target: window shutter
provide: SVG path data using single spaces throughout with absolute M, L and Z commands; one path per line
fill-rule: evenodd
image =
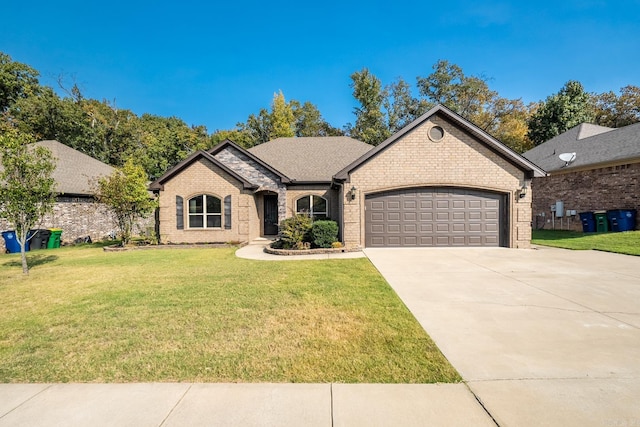
M 231 229 L 232 225 L 231 212 L 231 195 L 229 195 L 224 198 L 224 228 L 227 229 Z
M 176 196 L 176 227 L 181 230 L 184 229 L 184 215 L 183 198 L 180 196 Z

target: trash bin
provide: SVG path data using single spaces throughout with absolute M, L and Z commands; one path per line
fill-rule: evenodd
M 583 232 L 587 233 L 588 232 L 595 232 L 596 230 L 596 224 L 594 214 L 593 212 L 581 212 L 583 213 L 579 213 L 581 220 L 583 228 Z
M 53 228 L 48 230 L 51 232 L 51 236 L 48 240 L 47 248 L 49 249 L 54 248 L 60 248 L 61 238 L 62 229 L 57 228 Z
M 36 230 L 30 230 L 30 232 L 34 234 L 30 241 L 30 249 L 33 250 L 43 249 L 47 249 L 48 242 L 51 235 L 51 231 L 47 229 L 38 229 Z
M 612 231 L 629 231 L 635 229 L 636 215 L 636 210 L 611 210 L 607 212 L 607 216 L 611 224 Z
M 20 253 L 21 249 L 20 244 L 17 239 L 17 236 L 14 230 L 2 231 L 2 236 L 5 242 L 6 253 Z M 25 251 L 29 251 L 29 241 L 27 240 L 25 247 Z
M 594 213 L 596 225 L 596 231 L 599 232 L 608 232 L 609 230 L 607 215 L 606 211 L 595 211 Z

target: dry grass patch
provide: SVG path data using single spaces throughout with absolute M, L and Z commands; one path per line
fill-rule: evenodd
M 0 382 L 385 382 L 419 383 L 460 381 L 459 377 L 388 285 L 366 259 L 293 262 L 263 262 L 237 259 L 233 249 L 190 249 L 105 253 L 100 249 L 87 247 L 34 252 L 31 257 L 49 256 L 36 263 L 28 278 L 22 278 L 17 256 L 9 255 L 0 258 Z

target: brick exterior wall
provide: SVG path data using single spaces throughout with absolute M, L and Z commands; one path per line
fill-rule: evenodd
M 552 220 L 552 213 L 549 206 L 555 205 L 557 201 L 563 201 L 565 210 L 576 210 L 577 213 L 590 211 L 620 209 L 635 209 L 640 211 L 640 163 L 630 163 L 580 171 L 555 173 L 547 177 L 533 179 L 532 188 L 534 194 L 533 201 L 534 228 L 549 228 L 562 229 L 582 231 L 582 226 L 579 215 L 572 217 Z M 636 216 L 636 229 L 640 229 L 640 216 Z
M 526 248 L 530 247 L 531 230 L 531 190 L 521 200 L 516 193 L 525 183 L 529 187 L 523 171 L 492 151 L 476 139 L 440 116 L 435 116 L 402 137 L 386 149 L 351 173 L 349 182 L 345 183 L 341 195 L 341 202 L 344 206 L 344 222 L 343 226 L 344 240 L 347 247 L 365 246 L 365 219 L 364 204 L 366 195 L 392 189 L 431 186 L 446 186 L 495 191 L 507 195 L 509 234 L 509 247 Z M 430 141 L 428 131 L 434 125 L 440 125 L 445 131 L 445 137 L 439 142 Z M 357 197 L 353 201 L 347 198 L 347 192 L 353 185 L 357 190 Z
M 59 228 L 63 230 L 61 237 L 63 244 L 73 243 L 78 238 L 90 236 L 93 241 L 105 240 L 111 233 L 117 233 L 118 229 L 113 217 L 103 204 L 97 203 L 92 197 L 71 197 L 61 196 L 54 205 L 53 213 L 45 216 L 41 224 L 37 225 L 37 228 Z M 153 213 L 146 219 L 139 222 L 133 230 L 134 235 L 144 235 L 150 231 L 153 232 L 155 221 Z M 14 228 L 4 219 L 0 219 L 0 230 L 8 230 Z M 5 252 L 4 239 L 0 239 L 0 251 Z
M 164 184 L 164 190 L 160 192 L 159 202 L 160 234 L 160 242 L 165 243 L 215 243 L 236 241 L 241 242 L 250 240 L 260 235 L 260 225 L 258 219 L 256 200 L 251 190 L 244 190 L 242 183 L 206 159 L 199 159 Z M 203 228 L 190 229 L 188 219 L 188 200 L 193 197 L 202 194 L 212 195 L 219 198 L 223 201 L 226 196 L 231 195 L 231 229 L 224 229 L 224 218 L 222 227 L 209 229 Z M 183 207 L 184 229 L 177 229 L 176 210 L 176 196 L 181 196 L 184 202 Z
M 326 185 L 303 185 L 289 186 L 286 197 L 287 213 L 289 217 L 296 213 L 296 201 L 301 197 L 309 195 L 316 195 L 322 197 L 327 200 L 327 207 L 329 219 L 336 221 L 339 221 L 339 213 L 338 194 L 337 190 L 332 190 L 328 184 Z

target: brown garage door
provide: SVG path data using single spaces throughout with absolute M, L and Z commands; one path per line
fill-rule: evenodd
M 365 200 L 365 246 L 371 247 L 454 246 L 505 246 L 506 233 L 504 229 L 505 223 L 505 195 L 458 188 L 413 188 L 368 195 Z

